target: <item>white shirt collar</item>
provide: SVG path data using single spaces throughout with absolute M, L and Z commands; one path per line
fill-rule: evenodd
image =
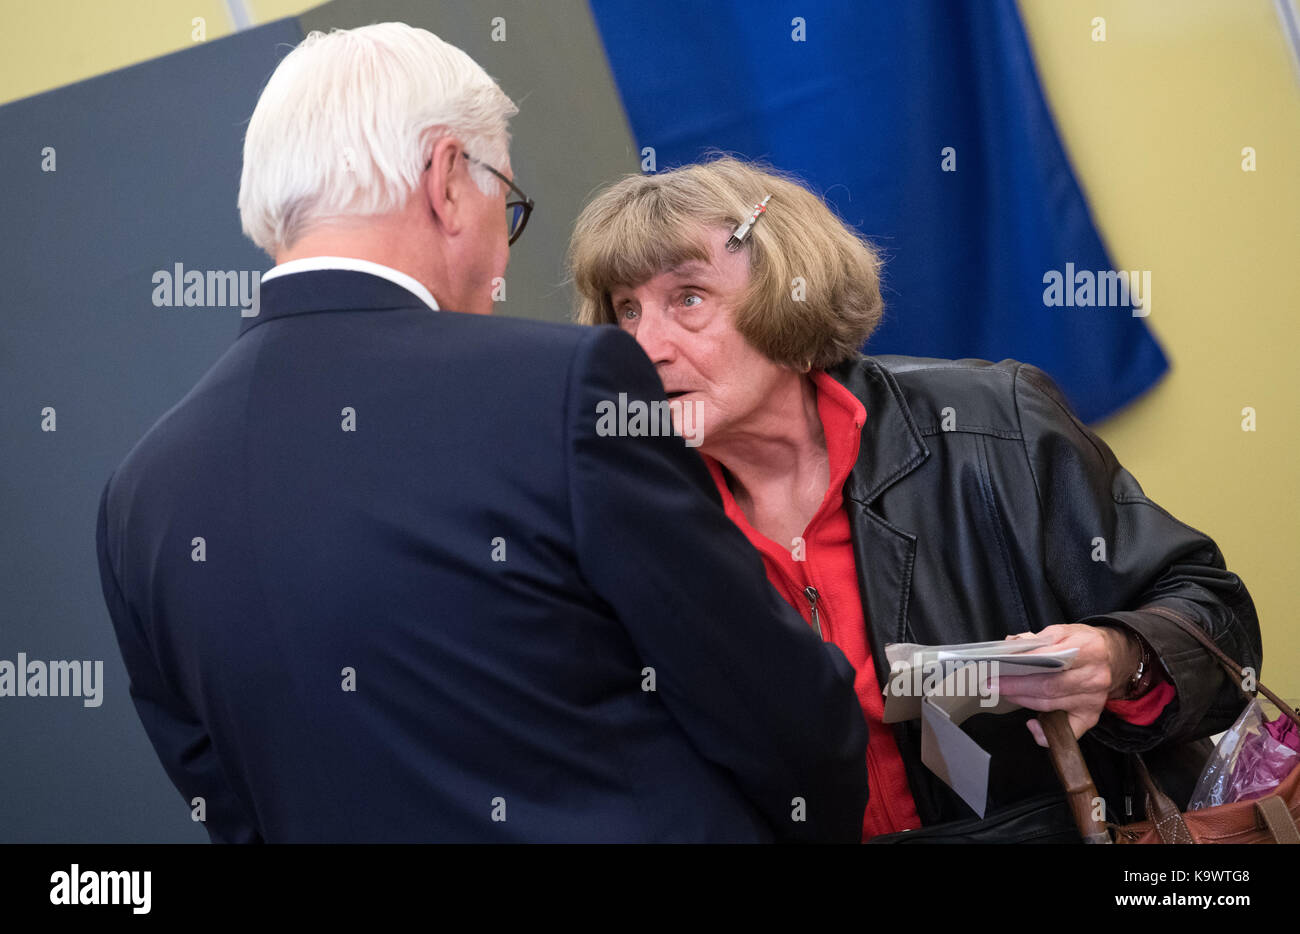
M 319 270 L 348 270 L 368 273 L 388 280 L 405 288 L 419 298 L 434 311 L 440 310 L 435 298 L 425 286 L 407 274 L 382 264 L 358 258 L 331 256 L 314 256 L 289 261 L 275 266 L 261 276 L 261 282 L 286 275 Z

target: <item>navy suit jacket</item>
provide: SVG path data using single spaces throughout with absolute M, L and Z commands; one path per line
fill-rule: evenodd
M 853 670 L 769 587 L 758 555 L 723 513 L 703 462 L 679 437 L 603 437 L 596 427 L 599 401 L 664 399 L 657 375 L 636 343 L 620 331 L 432 311 L 405 288 L 368 273 L 330 270 L 285 275 L 262 286 L 261 312 L 198 384 L 145 435 L 111 477 L 101 500 L 97 538 L 102 585 L 143 725 L 186 805 L 202 797 L 213 841 L 857 841 L 866 800 L 865 726 L 853 688 Z

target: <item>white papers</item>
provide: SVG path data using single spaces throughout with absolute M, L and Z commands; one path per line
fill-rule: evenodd
M 1020 708 L 990 689 L 990 680 L 1001 676 L 1055 674 L 1071 668 L 1078 648 L 1041 651 L 1050 641 L 1037 636 L 1003 641 L 937 646 L 890 643 L 885 648 L 892 674 L 882 690 L 885 696 L 884 721 L 890 723 L 919 718 L 922 722 L 922 761 L 983 818 L 985 812 L 990 756 L 960 726 L 967 718 L 979 713 L 1003 714 Z

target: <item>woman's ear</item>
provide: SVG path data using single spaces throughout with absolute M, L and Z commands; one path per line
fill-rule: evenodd
M 464 183 L 469 180 L 467 171 L 460 165 L 464 150 L 459 140 L 454 137 L 442 137 L 435 142 L 424 178 L 424 190 L 436 225 L 440 226 L 447 235 L 457 235 L 463 225 Z

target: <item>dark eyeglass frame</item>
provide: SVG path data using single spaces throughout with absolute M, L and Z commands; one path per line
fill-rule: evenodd
M 520 197 L 515 200 L 508 200 L 505 205 L 508 209 L 516 205 L 522 207 L 523 213 L 517 227 L 512 234 L 509 234 L 508 245 L 512 245 L 518 240 L 526 226 L 535 205 L 534 201 L 512 181 L 499 171 L 489 164 L 472 156 L 467 152 L 462 152 L 468 160 L 485 168 L 493 175 L 507 185 L 510 190 Z M 432 158 L 425 165 L 426 170 L 431 167 Z

